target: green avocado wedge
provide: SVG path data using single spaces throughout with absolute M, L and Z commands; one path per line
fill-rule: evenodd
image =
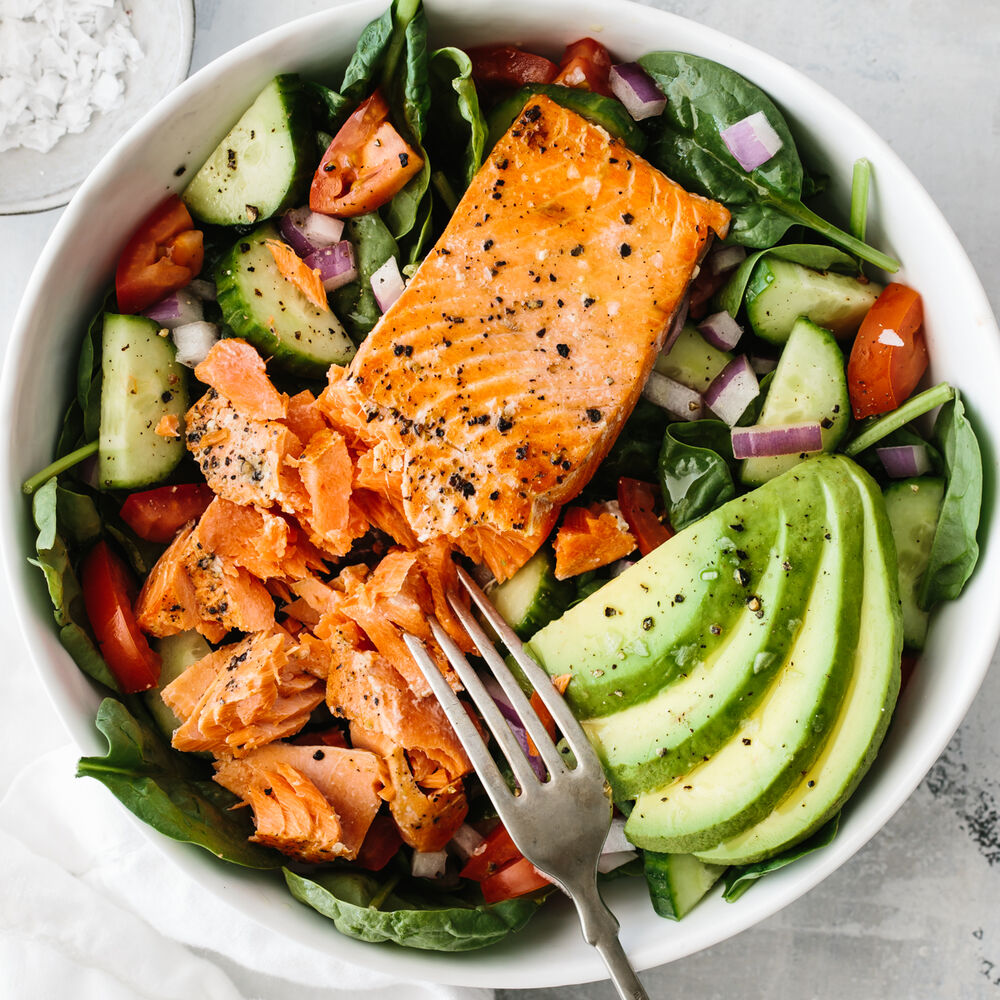
M 868 476 L 855 466 L 850 470 L 858 481 L 865 527 L 863 558 L 864 578 L 860 629 L 851 679 L 841 709 L 820 754 L 784 799 L 761 822 L 709 849 L 698 853 L 699 859 L 713 864 L 747 865 L 769 858 L 790 848 L 821 828 L 845 803 L 872 764 L 888 727 L 900 685 L 899 669 L 902 640 L 902 622 L 896 583 L 893 538 L 880 493 Z
M 762 820 L 818 756 L 850 680 L 858 638 L 861 605 L 863 524 L 857 516 L 858 490 L 844 460 L 821 460 L 801 472 L 801 476 L 819 475 L 827 500 L 826 509 L 795 525 L 823 555 L 795 641 L 758 706 L 743 718 L 737 731 L 720 749 L 682 775 L 661 786 L 651 786 L 638 795 L 626 825 L 626 837 L 642 849 L 674 853 L 702 851 Z M 797 482 L 793 472 L 786 488 Z

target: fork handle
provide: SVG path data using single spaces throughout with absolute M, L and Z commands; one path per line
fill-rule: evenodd
M 618 934 L 619 924 L 612 912 L 607 907 L 594 884 L 577 890 L 572 895 L 580 920 L 584 938 L 597 949 L 622 1000 L 648 1000 L 648 995 L 633 968 L 621 944 Z

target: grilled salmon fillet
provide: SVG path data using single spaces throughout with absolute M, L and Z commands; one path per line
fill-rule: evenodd
M 730 216 L 723 206 L 685 191 L 598 126 L 542 96 L 531 99 L 473 181 L 441 237 L 403 293 L 364 342 L 345 374 L 331 373 L 337 412 L 326 411 L 333 423 L 362 437 L 389 474 L 399 477 L 402 510 L 420 542 L 444 535 L 482 555 L 497 576 L 509 576 L 534 551 L 529 543 L 512 557 L 491 559 L 493 544 L 514 536 L 538 546 L 552 526 L 559 508 L 578 494 L 610 448 L 638 397 L 713 231 L 724 237 Z

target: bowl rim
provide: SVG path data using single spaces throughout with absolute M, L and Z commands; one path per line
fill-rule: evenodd
M 232 68 L 262 56 L 304 33 L 336 30 L 338 23 L 362 14 L 376 16 L 387 6 L 385 0 L 357 0 L 296 19 L 250 39 L 208 63 L 141 118 L 114 146 L 83 183 L 52 232 L 27 283 L 13 323 L 0 384 L 0 466 L 7 488 L 0 492 L 0 539 L 5 573 L 18 624 L 51 701 L 79 747 L 86 753 L 99 746 L 92 722 L 74 711 L 39 638 L 52 635 L 51 618 L 45 621 L 29 602 L 20 577 L 24 556 L 18 537 L 26 513 L 24 499 L 17 491 L 16 444 L 9 430 L 16 424 L 15 389 L 25 353 L 30 314 L 47 287 L 46 274 L 59 247 L 83 220 L 88 198 L 114 178 L 148 134 L 171 117 L 207 86 L 224 78 Z M 816 121 L 828 114 L 850 125 L 880 164 L 889 164 L 909 199 L 945 241 L 939 252 L 953 259 L 967 279 L 966 292 L 989 320 L 989 362 L 1000 372 L 1000 335 L 986 296 L 969 258 L 935 203 L 893 150 L 863 119 L 803 73 L 753 46 L 682 16 L 627 0 L 531 0 L 554 26 L 562 15 L 580 24 L 581 13 L 609 23 L 623 16 L 649 24 L 658 38 L 696 36 L 697 43 L 688 50 L 724 52 L 737 62 L 753 66 L 753 79 L 777 76 L 809 97 L 816 109 Z M 985 676 L 1000 633 L 1000 617 L 967 638 L 975 669 L 966 670 L 954 701 L 942 709 L 935 739 L 909 755 L 891 791 L 869 808 L 865 824 L 844 824 L 836 842 L 798 865 L 795 879 L 774 877 L 771 888 L 740 900 L 729 918 L 687 946 L 672 947 L 669 933 L 660 941 L 628 949 L 637 969 L 647 969 L 711 946 L 755 924 L 790 904 L 843 864 L 884 826 L 922 780 L 962 721 Z M 452 953 L 416 953 L 393 946 L 367 946 L 343 936 L 326 922 L 328 947 L 354 964 L 372 964 L 399 975 L 459 985 L 521 988 L 573 984 L 607 976 L 597 956 L 552 962 L 541 974 L 534 963 L 511 964 L 500 980 L 495 962 L 461 958 Z M 490 0 L 425 0 L 430 16 L 446 19 L 473 10 L 478 20 L 488 17 Z M 147 839 L 190 874 L 197 866 L 190 847 L 166 839 L 136 820 Z M 262 915 L 252 911 L 246 915 L 268 929 L 283 932 Z M 981 563 L 997 563 L 997 545 L 988 546 Z M 221 887 L 202 881 L 202 886 L 225 901 Z M 530 0 L 519 0 L 512 5 L 526 10 Z M 782 103 L 771 82 L 764 88 Z M 465 954 L 487 957 L 490 950 Z M 981 564 L 976 575 L 983 575 L 988 567 Z

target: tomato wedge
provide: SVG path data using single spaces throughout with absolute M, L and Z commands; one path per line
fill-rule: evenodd
M 157 543 L 167 543 L 173 539 L 179 529 L 188 522 L 199 518 L 212 501 L 214 494 L 210 487 L 205 484 L 185 484 L 157 488 L 152 490 L 131 494 L 124 503 L 120 512 L 121 517 L 140 538 Z
M 375 817 L 366 835 L 356 858 L 356 864 L 370 871 L 380 871 L 395 855 L 403 843 L 398 828 L 390 816 L 380 814 Z
M 517 87 L 532 83 L 548 84 L 554 81 L 559 72 L 559 67 L 549 59 L 510 45 L 489 45 L 468 49 L 467 53 L 472 63 L 472 74 L 476 82 L 483 84 Z
M 656 513 L 658 491 L 655 486 L 649 483 L 623 476 L 619 481 L 617 491 L 619 508 L 643 556 L 647 555 L 673 535 L 672 530 L 662 522 Z
M 389 120 L 389 108 L 380 91 L 376 90 L 347 120 L 327 148 L 312 181 L 309 202 L 312 211 L 342 217 L 358 216 L 378 209 L 402 189 L 423 167 L 423 159 L 399 134 Z
M 585 37 L 568 45 L 560 63 L 559 72 L 552 82 L 573 88 L 586 90 L 606 96 L 613 96 L 609 81 L 611 58 L 607 48 L 591 37 Z
M 81 582 L 86 612 L 103 656 L 123 693 L 135 693 L 157 686 L 160 674 L 160 657 L 151 649 L 134 616 L 131 598 L 135 588 L 129 571 L 124 562 L 110 550 L 106 542 L 100 540 L 88 554 L 82 565 Z
M 480 882 L 494 874 L 508 864 L 524 858 L 503 825 L 499 823 L 485 839 L 483 844 L 472 854 L 459 874 L 464 878 Z
M 481 882 L 481 888 L 485 902 L 491 904 L 526 894 L 550 885 L 549 879 L 542 875 L 526 858 L 522 857 L 501 869 Z
M 928 354 L 923 327 L 922 299 L 915 290 L 899 283 L 890 283 L 879 296 L 863 320 L 853 345 L 847 368 L 849 394 L 854 418 L 860 419 L 894 410 L 909 397 L 927 368 Z
M 203 262 L 203 234 L 196 229 L 187 208 L 177 195 L 171 195 L 147 216 L 124 248 L 118 260 L 115 281 L 118 308 L 121 313 L 131 314 L 139 312 L 170 293 L 186 286 L 200 272 Z

